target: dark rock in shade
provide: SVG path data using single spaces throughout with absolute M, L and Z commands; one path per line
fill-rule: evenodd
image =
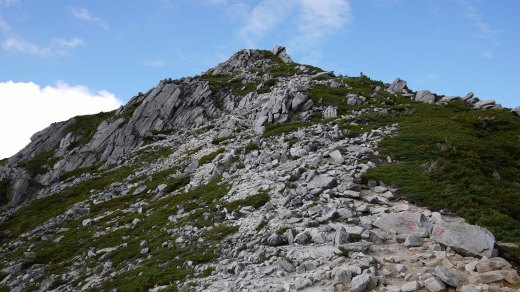
M 448 285 L 455 287 L 459 287 L 466 283 L 467 281 L 466 277 L 459 271 L 455 269 L 450 269 L 443 266 L 437 266 L 434 273 L 436 277 L 437 277 L 442 281 Z
M 520 106 L 515 108 L 511 111 L 518 116 L 520 116 Z
M 423 245 L 424 243 L 424 242 L 420 233 L 412 233 L 408 235 L 405 240 L 404 245 L 408 247 L 419 247 Z
M 280 235 L 275 232 L 275 233 L 272 234 L 267 240 L 268 245 L 273 246 L 279 246 L 284 245 L 288 243 L 288 241 L 286 237 L 282 235 Z

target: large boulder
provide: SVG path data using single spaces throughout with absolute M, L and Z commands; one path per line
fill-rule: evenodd
M 482 100 L 473 104 L 474 108 L 479 109 L 487 109 L 492 108 L 496 106 L 496 104 L 495 100 Z
M 401 78 L 396 78 L 392 83 L 386 90 L 389 92 L 394 93 L 401 93 L 405 87 L 406 87 L 407 83 L 406 81 L 399 79 Z
M 326 174 L 321 174 L 312 178 L 312 180 L 307 184 L 308 189 L 313 189 L 320 188 L 327 189 L 331 187 L 335 183 L 335 179 L 332 177 Z
M 466 256 L 474 256 L 481 257 L 485 256 L 489 258 L 497 256 L 497 250 L 495 247 L 495 239 L 491 232 L 486 229 L 479 226 L 469 224 L 462 222 L 454 222 L 442 221 L 435 224 L 430 238 L 435 241 L 449 247 Z
M 408 234 L 416 232 L 426 235 L 430 233 L 432 227 L 428 219 L 422 213 L 405 212 L 399 213 L 392 213 L 386 214 L 382 216 L 372 224 L 375 226 L 387 231 L 391 229 L 395 230 L 398 234 Z
M 443 282 L 453 287 L 459 287 L 467 283 L 467 280 L 463 273 L 455 269 L 450 269 L 443 266 L 437 266 L 435 269 L 434 273 L 436 277 L 437 277 Z
M 430 91 L 426 90 L 421 90 L 416 92 L 415 100 L 420 102 L 427 103 L 434 103 L 435 101 L 435 97 Z

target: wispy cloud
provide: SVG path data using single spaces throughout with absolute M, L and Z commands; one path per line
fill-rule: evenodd
M 95 25 L 107 30 L 109 29 L 109 27 L 105 21 L 99 17 L 93 15 L 85 8 L 71 8 L 71 12 L 74 17 L 78 19 Z
M 144 65 L 147 67 L 156 68 L 162 68 L 166 67 L 166 62 L 162 60 L 156 59 L 152 59 L 154 60 L 148 60 L 144 61 Z
M 435 73 L 429 73 L 419 78 L 413 80 L 413 82 L 419 85 L 429 85 L 438 83 L 439 76 Z
M 10 27 L 8 23 L 3 19 L 1 15 L 0 16 L 0 33 L 5 33 L 9 31 L 10 29 Z
M 11 6 L 19 3 L 21 1 L 19 0 L 0 0 L 0 3 L 6 6 Z
M 464 0 L 456 0 L 462 6 L 464 11 L 464 15 L 478 30 L 477 36 L 484 38 L 490 38 L 494 37 L 498 33 L 500 33 L 500 30 L 492 28 L 490 24 L 486 21 L 479 11 L 470 1 Z
M 323 0 L 319 1 L 309 0 L 302 0 L 300 3 L 301 15 L 297 18 L 297 22 L 300 32 L 301 41 L 305 43 L 310 43 L 321 39 L 327 35 L 343 28 L 351 19 L 351 8 L 349 2 L 344 0 Z
M 229 2 L 229 0 L 204 0 L 204 3 L 211 5 L 221 6 L 222 5 L 227 5 Z
M 492 51 L 490 50 L 485 50 L 481 53 L 481 57 L 485 59 L 493 59 L 494 57 L 494 55 Z
M 351 19 L 351 8 L 348 0 L 323 0 L 319 1 L 311 0 L 288 0 L 284 1 L 270 0 L 263 0 L 255 6 L 250 8 L 244 17 L 245 23 L 238 33 L 238 36 L 249 46 L 254 47 L 256 42 L 262 40 L 265 36 L 278 30 L 284 30 L 293 35 L 288 41 L 296 46 L 308 46 L 315 47 L 326 36 L 334 33 L 344 28 Z
M 274 0 L 263 0 L 251 10 L 246 17 L 247 21 L 239 32 L 239 37 L 250 47 L 255 47 L 255 42 L 263 38 L 267 33 L 271 31 L 286 18 L 295 5 L 295 1 L 291 0 L 282 1 Z
M 481 48 L 481 52 L 480 57 L 487 59 L 494 59 L 494 49 L 500 46 L 499 34 L 501 33 L 501 30 L 492 27 L 484 17 L 477 7 L 473 4 L 475 3 L 467 0 L 454 0 L 462 7 L 463 15 L 471 24 L 476 30 L 475 37 L 484 41 L 479 45 Z
M 84 46 L 84 41 L 80 38 L 73 38 L 68 40 L 59 38 L 52 40 L 49 45 L 44 47 L 30 42 L 26 40 L 16 37 L 11 37 L 6 39 L 2 42 L 2 46 L 4 50 L 17 53 L 21 53 L 33 55 L 41 57 L 50 57 L 65 54 L 72 49 L 80 46 Z

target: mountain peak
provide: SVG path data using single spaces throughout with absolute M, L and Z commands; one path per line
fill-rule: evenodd
M 224 74 L 228 75 L 238 71 L 249 70 L 255 68 L 260 69 L 264 69 L 271 65 L 282 62 L 286 64 L 290 64 L 294 63 L 287 53 L 285 47 L 277 45 L 271 50 L 244 49 L 235 53 L 227 60 L 219 64 L 208 71 L 215 75 L 220 74 Z

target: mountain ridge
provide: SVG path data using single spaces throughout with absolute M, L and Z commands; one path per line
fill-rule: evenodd
M 2 281 L 10 289 L 70 290 L 105 289 L 187 289 L 190 284 L 197 289 L 226 290 L 233 281 L 242 281 L 231 289 L 292 289 L 316 287 L 327 289 L 360 291 L 388 287 L 409 291 L 431 287 L 475 287 L 490 284 L 509 291 L 520 284 L 509 263 L 505 264 L 496 257 L 495 237 L 488 230 L 470 224 L 483 223 L 509 245 L 520 239 L 514 199 L 518 193 L 519 149 L 514 143 L 520 119 L 492 101 L 481 101 L 470 93 L 463 98 L 436 95 L 428 91 L 413 92 L 401 78 L 388 85 L 366 77 L 341 77 L 314 67 L 295 63 L 279 45 L 271 51 L 241 50 L 224 62 L 198 76 L 174 80 L 166 79 L 145 93 L 139 93 L 117 111 L 73 118 L 36 133 L 27 147 L 0 166 L 0 200 L 8 207 L 0 217 Z M 494 154 L 476 157 L 464 140 L 480 143 L 489 135 L 498 143 L 486 145 Z M 392 271 L 402 262 L 423 264 L 408 271 L 423 277 L 401 277 Z M 436 212 L 447 204 L 468 220 Z M 471 192 L 464 192 L 455 180 L 470 176 Z M 404 201 L 402 197 L 435 208 L 431 211 Z M 403 260 L 388 258 L 385 248 L 403 256 Z M 456 267 L 463 267 L 466 275 L 448 276 Z M 483 188 L 499 199 L 481 197 Z M 85 267 L 76 266 L 74 258 L 90 263 Z M 500 254 L 506 257 L 515 253 L 514 248 Z M 423 259 L 419 252 L 430 253 Z M 452 126 L 452 133 L 442 131 Z M 508 190 L 503 195 L 495 189 Z M 483 172 L 470 172 L 472 167 Z M 205 248 L 197 251 L 196 244 Z

